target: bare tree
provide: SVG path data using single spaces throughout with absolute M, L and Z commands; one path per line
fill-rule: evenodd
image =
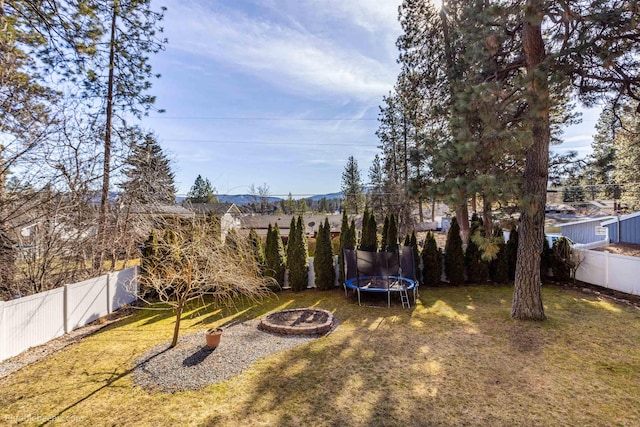
M 156 238 L 147 242 L 145 250 L 147 256 L 143 263 L 142 286 L 156 294 L 161 301 L 167 304 L 175 310 L 176 319 L 171 347 L 177 344 L 183 310 L 189 301 L 200 300 L 203 305 L 209 300 L 219 306 L 234 306 L 240 297 L 245 297 L 252 301 L 258 301 L 271 293 L 268 286 L 276 286 L 274 279 L 263 277 L 258 264 L 249 245 L 241 239 L 235 240 L 233 245 L 220 243 L 211 233 L 207 233 L 207 224 L 200 220 L 194 220 L 193 222 L 155 231 Z M 157 241 L 157 249 L 148 246 L 156 243 L 152 240 Z

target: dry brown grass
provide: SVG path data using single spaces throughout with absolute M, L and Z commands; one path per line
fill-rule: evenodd
M 194 311 L 185 322 L 185 333 L 234 320 L 254 318 L 276 309 L 312 306 L 331 310 L 341 323 L 332 334 L 260 361 L 237 377 L 201 390 L 171 394 L 147 392 L 132 385 L 132 362 L 157 343 L 169 340 L 172 327 L 171 313 L 142 311 L 41 362 L 9 375 L 0 386 L 0 423 L 38 425 L 51 418 L 51 425 L 125 425 L 148 426 L 168 425 L 381 426 L 464 425 L 510 426 L 517 425 L 637 425 L 640 415 L 640 311 L 634 307 L 612 303 L 594 296 L 551 287 L 542 290 L 549 321 L 541 323 L 516 322 L 509 318 L 512 290 L 508 287 L 461 287 L 423 290 L 420 304 L 410 311 L 397 306 L 387 309 L 360 307 L 338 290 L 331 292 L 280 293 L 279 298 L 237 313 Z

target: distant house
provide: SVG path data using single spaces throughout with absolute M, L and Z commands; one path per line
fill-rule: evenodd
M 549 204 L 545 206 L 545 213 L 555 213 L 564 214 L 575 213 L 576 209 L 572 206 L 564 204 L 559 204 L 555 205 Z
M 585 244 L 608 239 L 607 228 L 602 226 L 603 221 L 606 221 L 615 218 L 611 216 L 602 216 L 604 217 L 589 218 L 589 219 L 561 224 L 558 224 L 561 229 L 561 234 L 576 243 Z
M 612 243 L 627 243 L 640 244 L 640 212 L 637 212 L 613 218 L 602 223 L 602 226 L 607 228 L 609 238 Z
M 290 228 L 291 219 L 294 215 L 282 215 L 246 215 L 241 218 L 242 229 L 247 230 L 253 228 L 259 236 L 264 237 L 266 236 L 269 224 L 273 227 L 276 223 L 285 242 L 288 239 Z M 305 227 L 305 234 L 309 237 L 316 237 L 320 223 L 324 223 L 326 217 L 329 219 L 330 229 L 332 238 L 340 234 L 342 215 L 330 214 L 319 214 L 315 215 L 304 215 L 303 220 Z
M 204 214 L 211 213 L 217 217 L 220 223 L 221 236 L 221 240 L 224 241 L 228 233 L 232 230 L 241 228 L 241 221 L 242 213 L 238 206 L 233 203 L 216 203 L 206 204 L 195 204 L 189 205 L 193 211 Z

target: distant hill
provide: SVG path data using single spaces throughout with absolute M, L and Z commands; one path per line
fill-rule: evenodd
M 246 194 L 242 195 L 233 195 L 219 194 L 215 196 L 219 199 L 217 200 L 223 203 L 233 203 L 239 206 L 247 205 L 255 201 L 255 197 L 251 195 Z M 323 198 L 332 199 L 344 199 L 343 193 L 339 192 L 337 193 L 332 193 L 321 195 L 316 195 L 306 198 L 314 201 L 318 201 Z M 268 199 L 270 203 L 277 203 L 284 199 L 280 197 L 269 197 Z M 187 197 L 181 196 L 176 197 L 176 203 L 182 203 Z

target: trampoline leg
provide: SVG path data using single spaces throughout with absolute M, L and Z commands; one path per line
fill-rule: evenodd
M 391 293 L 392 292 L 388 291 L 388 308 L 390 308 L 390 297 Z
M 357 289 L 358 299 L 358 304 L 361 305 L 360 295 L 360 291 L 361 290 Z

